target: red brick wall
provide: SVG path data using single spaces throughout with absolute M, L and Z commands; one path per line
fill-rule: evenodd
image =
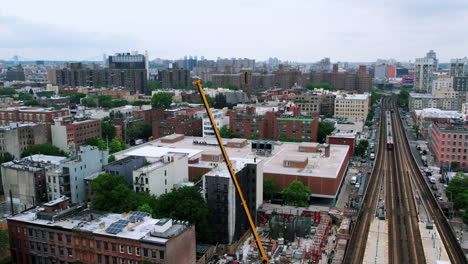
M 349 155 L 352 156 L 354 152 L 355 142 L 355 140 L 353 139 L 347 138 L 343 138 L 330 136 L 328 140 L 329 140 L 328 144 L 341 145 L 347 145 L 350 147 L 349 150 Z
M 196 250 L 195 231 L 195 227 L 193 224 L 187 231 L 182 233 L 177 236 L 172 238 L 167 242 L 166 253 L 166 264 L 177 264 L 181 263 L 194 264 L 196 261 Z

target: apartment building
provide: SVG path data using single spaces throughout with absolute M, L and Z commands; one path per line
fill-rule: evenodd
M 441 167 L 443 166 L 448 167 L 452 166 L 452 162 L 458 163 L 460 167 L 459 168 L 466 171 L 468 167 L 467 157 L 468 153 L 468 125 L 463 122 L 453 122 L 451 123 L 434 123 L 431 127 L 431 148 L 434 153 L 435 158 Z
M 162 115 L 157 117 L 159 120 L 153 120 L 152 124 L 153 138 L 160 138 L 168 135 L 175 134 L 183 134 L 187 136 L 198 136 L 202 135 L 202 119 L 194 116 L 195 111 L 191 111 L 186 109 L 168 109 L 163 111 Z
M 83 210 L 83 207 L 71 204 L 69 199 L 64 196 L 56 200 L 48 202 L 42 207 L 32 209 L 8 218 L 11 256 L 14 263 L 24 263 L 28 264 L 41 263 L 96 263 L 100 264 L 111 263 L 137 264 L 145 261 L 156 263 L 178 264 L 183 263 L 194 264 L 196 260 L 196 250 L 195 227 L 187 222 L 165 218 L 155 219 L 145 212 L 133 212 L 118 214 L 89 210 Z
M 101 121 L 96 119 L 78 120 L 73 121 L 71 120 L 65 120 L 61 118 L 55 119 L 55 124 L 51 126 L 52 134 L 52 144 L 56 146 L 62 150 L 68 153 L 74 153 L 79 150 L 79 146 L 85 144 L 86 139 L 93 138 L 100 138 L 102 135 Z
M 410 93 L 409 100 L 409 110 L 411 111 L 415 110 L 419 110 L 427 108 L 438 108 L 442 110 L 457 111 L 461 111 L 462 105 L 467 99 L 463 96 L 457 96 L 454 94 L 450 93 L 450 96 L 444 97 L 437 97 L 431 94 Z
M 365 121 L 369 112 L 370 106 L 370 98 L 369 94 L 341 94 L 336 96 L 335 101 L 334 117 L 346 119 L 352 121 Z
M 66 159 L 63 157 L 50 156 L 38 154 L 1 164 L 1 173 L 3 189 L 4 193 L 8 195 L 11 190 L 13 199 L 18 203 L 23 204 L 27 208 L 46 202 L 48 199 L 46 184 L 46 172 L 54 167 L 59 165 L 61 160 Z
M 244 138 L 251 137 L 258 139 L 269 139 L 273 140 L 284 139 L 289 139 L 316 142 L 318 133 L 318 117 L 309 115 L 305 116 L 301 115 L 299 108 L 292 107 L 289 109 L 284 108 L 280 109 L 276 107 L 268 108 L 247 106 L 247 107 L 240 109 L 235 109 L 229 113 L 230 130 Z
M 26 122 L 31 123 L 38 123 L 45 124 L 47 129 L 47 133 L 46 135 L 49 142 L 52 139 L 50 126 L 54 124 L 54 119 L 60 117 L 64 119 L 71 119 L 70 113 L 69 109 L 64 109 L 56 110 L 53 108 L 24 107 L 13 107 L 11 108 L 4 108 L 0 109 L 0 125 L 10 125 L 10 123 Z
M 434 60 L 431 58 L 417 58 L 415 62 L 415 76 L 414 89 L 416 92 L 423 93 L 431 93 L 432 91 L 432 86 L 433 70 Z
M 96 173 L 102 172 L 103 168 L 108 162 L 108 150 L 102 151 L 94 146 L 80 146 L 80 151 L 73 157 L 62 160 L 55 167 L 48 169 L 46 173 L 47 179 L 47 186 L 48 200 L 54 200 L 64 196 L 70 197 L 72 203 L 84 205 L 86 202 L 85 178 Z
M 155 195 L 159 195 L 168 193 L 174 188 L 176 188 L 189 181 L 188 172 L 188 161 L 187 154 L 167 154 L 169 155 L 164 155 L 158 160 L 133 171 L 133 187 L 136 192 L 145 191 Z
M 419 129 L 420 133 L 425 140 L 429 138 L 429 132 L 431 127 L 434 122 L 443 123 L 455 121 L 462 121 L 465 119 L 465 115 L 463 113 L 456 111 L 451 111 L 443 110 L 435 108 L 425 108 L 421 110 L 414 110 L 414 114 L 416 123 Z
M 229 117 L 227 114 L 228 108 L 223 108 L 225 109 L 211 109 L 213 117 L 215 121 L 217 128 L 220 129 L 225 126 L 229 128 Z M 211 124 L 211 122 L 206 113 L 204 111 L 202 120 L 203 124 L 203 132 L 202 137 L 212 136 L 210 137 L 215 136 L 215 133 Z
M 37 144 L 42 144 L 47 142 L 47 130 L 46 125 L 42 124 L 30 123 L 10 123 L 10 125 L 0 127 L 0 153 L 9 153 L 15 157 L 19 158 L 25 149 L 26 149 Z

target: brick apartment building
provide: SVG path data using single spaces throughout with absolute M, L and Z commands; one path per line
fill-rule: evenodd
M 57 119 L 54 125 L 51 126 L 52 136 L 52 143 L 63 151 L 72 153 L 79 150 L 79 146 L 83 145 L 87 139 L 92 138 L 100 138 L 102 135 L 101 121 L 97 119 L 80 120 L 74 121 L 69 120 Z
M 178 66 L 173 67 L 175 68 L 171 68 L 163 70 L 158 71 L 158 80 L 161 84 L 162 89 L 163 88 L 185 88 L 191 86 L 192 86 L 191 80 L 190 71 L 187 69 L 178 68 Z
M 4 108 L 0 109 L 0 125 L 10 125 L 10 123 L 22 122 L 37 123 L 45 124 L 47 129 L 47 137 L 48 141 L 51 141 L 51 127 L 54 123 L 54 118 L 61 117 L 65 119 L 67 118 L 71 118 L 69 109 L 64 109 L 56 110 L 52 108 L 23 107 L 17 108 Z
M 422 136 L 424 140 L 427 140 L 429 136 L 429 131 L 433 122 L 444 123 L 455 121 L 464 121 L 465 115 L 457 111 L 447 111 L 435 108 L 426 108 L 421 110 L 414 110 L 414 119 Z
M 24 123 L 11 123 L 10 126 L 0 126 L 0 153 L 9 153 L 15 157 L 19 158 L 25 149 L 34 145 L 38 144 L 42 144 L 47 142 L 47 138 L 46 127 L 44 124 Z
M 430 145 L 436 159 L 440 166 L 451 166 L 451 162 L 457 162 L 462 170 L 467 170 L 468 168 L 467 157 L 468 153 L 468 125 L 464 122 L 459 122 L 450 124 L 448 123 L 436 123 L 431 126 L 431 136 Z
M 170 264 L 186 263 L 195 264 L 196 258 L 195 227 L 185 222 L 165 218 L 161 219 L 153 219 L 148 213 L 140 212 L 133 212 L 121 214 L 116 214 L 83 209 L 70 203 L 68 198 L 64 197 L 48 202 L 41 208 L 35 208 L 8 218 L 10 247 L 13 263 L 103 263 L 115 263 L 136 264 L 145 261 Z
M 369 92 L 372 88 L 372 76 L 367 73 L 367 67 L 364 65 L 360 65 L 358 74 L 346 72 L 338 72 L 338 65 L 334 63 L 332 72 L 321 72 L 311 73 L 309 78 L 309 82 L 316 83 L 320 83 L 324 82 L 332 84 L 336 87 L 350 91 L 357 91 L 361 93 L 365 92 Z
M 164 111 L 162 116 L 157 120 L 152 121 L 153 138 L 155 139 L 163 137 L 168 135 L 175 134 L 182 134 L 188 136 L 201 136 L 203 131 L 202 126 L 202 119 L 195 117 L 193 112 L 179 109 L 171 110 L 168 109 Z
M 233 110 L 229 115 L 230 130 L 233 132 L 238 134 L 242 137 L 253 137 L 259 139 L 267 139 L 276 140 L 280 137 L 290 139 L 316 142 L 317 140 L 319 119 L 315 116 L 300 116 L 298 108 L 293 108 L 293 115 L 282 112 L 267 111 L 264 114 L 256 113 L 256 107 L 248 107 L 243 110 Z

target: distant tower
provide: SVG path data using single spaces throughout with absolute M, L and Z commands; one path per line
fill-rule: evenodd
M 19 56 L 18 55 L 14 55 L 13 58 L 14 64 L 17 65 L 19 64 Z
M 432 50 L 428 51 L 425 58 L 428 59 L 432 59 L 433 61 L 432 70 L 434 71 L 438 69 L 438 62 L 436 52 Z
M 252 70 L 248 68 L 246 68 L 242 70 L 241 75 L 241 90 L 245 92 L 249 98 L 249 100 L 252 93 Z
M 147 74 L 147 80 L 149 80 L 149 59 L 148 52 L 146 49 L 145 54 L 145 66 Z

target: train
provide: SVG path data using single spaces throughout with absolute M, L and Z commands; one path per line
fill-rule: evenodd
M 391 113 L 394 111 L 392 109 L 392 112 L 388 111 L 386 111 L 386 115 L 387 133 L 386 141 L 387 143 L 387 149 L 389 150 L 393 150 L 394 146 L 393 136 L 392 127 Z

